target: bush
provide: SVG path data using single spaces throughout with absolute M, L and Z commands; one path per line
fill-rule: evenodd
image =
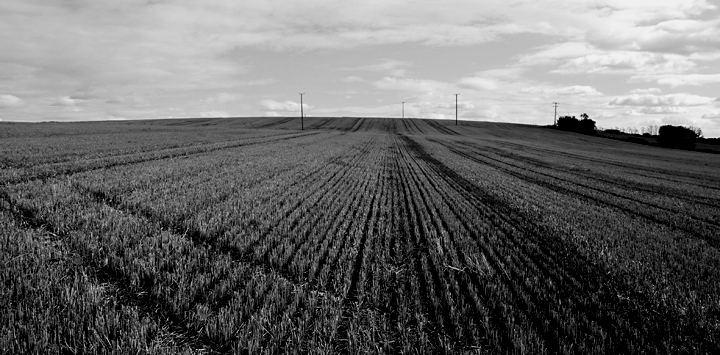
M 691 128 L 680 126 L 665 125 L 665 126 L 660 127 L 657 141 L 659 145 L 667 147 L 686 149 L 694 149 L 696 140 L 699 136 L 698 131 Z
M 564 130 L 587 134 L 595 134 L 596 124 L 594 120 L 589 119 L 587 114 L 581 115 L 582 119 L 583 120 L 579 120 L 573 116 L 562 116 L 558 119 L 557 123 L 557 127 Z

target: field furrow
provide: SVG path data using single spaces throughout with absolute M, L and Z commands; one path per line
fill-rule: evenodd
M 0 160 L 0 283 L 6 286 L 0 290 L 0 353 L 259 353 L 561 354 L 720 353 L 720 203 L 720 166 L 713 155 L 628 144 L 535 126 L 494 123 L 379 118 L 306 117 L 304 133 L 295 117 L 252 117 L 37 126 L 11 125 L 0 136 L 29 145 L 11 148 Z
M 580 325 L 584 322 L 587 329 L 595 329 L 595 333 L 599 336 L 621 332 L 619 338 L 627 340 L 633 337 L 632 328 L 655 328 L 664 336 L 673 336 L 668 332 L 661 330 L 662 319 L 660 314 L 644 313 L 643 308 L 647 306 L 649 301 L 642 295 L 627 289 L 613 280 L 600 281 L 606 273 L 601 270 L 583 270 L 591 265 L 581 259 L 570 263 L 565 271 L 562 265 L 569 263 L 568 257 L 574 255 L 568 247 L 558 243 L 560 238 L 549 239 L 528 228 L 533 225 L 510 209 L 502 208 L 501 202 L 474 187 L 430 156 L 424 158 L 431 161 L 438 171 L 447 176 L 458 185 L 457 190 L 465 190 L 467 195 L 480 197 L 480 200 L 473 203 L 476 207 L 485 205 L 492 206 L 492 209 L 485 208 L 495 220 L 501 221 L 496 228 L 505 229 L 503 220 L 509 220 L 507 225 L 526 231 L 518 237 L 497 239 L 499 242 L 515 240 L 515 250 L 510 254 L 532 263 L 520 269 L 512 268 L 509 276 L 514 276 L 517 270 L 532 270 L 537 268 L 533 265 L 555 255 L 561 259 L 546 261 L 545 271 L 549 267 L 559 272 L 554 274 L 561 276 L 555 282 L 560 290 L 571 288 L 576 289 L 583 289 L 602 297 L 591 304 L 563 291 L 558 292 L 552 285 L 549 289 L 539 289 L 531 299 L 562 299 L 570 296 L 571 298 L 560 303 L 571 306 L 575 302 L 574 311 L 564 314 L 583 314 L 585 310 L 591 310 L 585 315 L 591 318 L 587 321 L 576 318 L 581 324 L 567 324 L 571 329 Z M 605 302 L 616 293 L 637 298 L 635 303 L 626 305 L 624 312 L 630 312 L 629 318 L 612 308 L 604 309 Z M 530 253 L 522 258 L 523 248 L 527 248 L 527 241 L 537 239 L 537 245 L 549 246 L 538 252 L 531 249 L 525 249 Z M 520 273 L 515 280 L 509 280 L 508 285 L 523 285 L 523 279 L 528 280 L 534 277 Z M 539 304 L 539 309 L 552 310 L 553 304 Z M 632 343 L 614 345 L 620 349 L 633 347 Z M 542 274 L 534 276 L 540 280 L 554 275 Z M 513 237 L 516 233 L 511 230 L 506 231 L 506 237 Z M 528 285 L 524 293 L 538 286 Z M 599 327 L 606 328 L 602 333 L 596 333 Z M 551 329 L 563 329 L 559 325 L 555 324 Z M 574 279 L 565 279 L 568 275 L 576 275 Z M 653 326 L 643 325 L 641 318 Z M 554 318 L 550 315 L 545 315 L 548 321 Z M 547 334 L 546 338 L 552 338 L 553 334 Z M 567 252 L 555 254 L 558 250 Z M 472 211 L 471 207 L 462 211 Z M 561 322 L 563 318 L 558 318 L 556 322 Z M 600 343 L 606 340 L 599 338 Z M 554 244 L 546 244 L 554 240 Z M 653 346 L 661 347 L 660 343 Z M 497 269 L 504 270 L 501 266 Z
M 617 179 L 604 178 L 597 173 L 580 173 L 576 171 L 560 171 L 557 167 L 549 166 L 535 160 L 528 161 L 516 155 L 509 155 L 491 147 L 478 147 L 471 144 L 461 143 L 462 146 L 471 147 L 472 154 L 506 165 L 531 174 L 558 180 L 566 184 L 579 186 L 581 189 L 601 192 L 617 199 L 629 200 L 644 206 L 648 206 L 675 214 L 683 214 L 690 218 L 718 227 L 720 223 L 716 222 L 718 215 L 712 214 L 713 209 L 708 209 L 709 215 L 699 214 L 706 211 L 693 208 L 697 204 L 712 207 L 719 207 L 718 203 L 708 202 L 713 200 L 700 197 L 689 198 L 684 194 L 677 193 L 673 194 L 667 187 L 663 187 L 664 194 L 660 195 L 657 189 L 650 189 L 635 185 L 627 185 Z M 652 194 L 639 194 L 636 190 L 643 190 Z M 668 197 L 672 197 L 684 201 L 678 202 Z
M 184 148 L 175 148 L 157 151 L 151 151 L 144 154 L 136 154 L 112 156 L 105 158 L 75 162 L 42 165 L 28 169 L 4 169 L 0 180 L 1 184 L 15 184 L 23 182 L 38 180 L 44 180 L 61 175 L 67 175 L 113 167 L 123 166 L 178 157 L 185 157 L 191 155 L 210 153 L 219 150 L 272 142 L 278 140 L 284 140 L 317 134 L 318 133 L 308 133 L 306 134 L 290 134 L 274 135 L 253 141 L 239 141 L 220 144 L 215 143 Z
M 652 184 L 648 182 L 637 181 L 616 170 L 611 173 L 606 173 L 595 168 L 591 169 L 578 169 L 567 163 L 549 162 L 539 157 L 526 156 L 521 152 L 508 150 L 487 146 L 469 145 L 475 150 L 492 152 L 506 159 L 527 165 L 569 175 L 571 180 L 575 179 L 579 181 L 596 182 L 616 187 L 623 193 L 647 198 L 651 198 L 660 203 L 667 200 L 679 200 L 684 203 L 697 204 L 713 208 L 719 208 L 720 204 L 717 200 L 703 195 L 691 189 L 681 189 L 676 185 L 666 185 Z M 675 202 L 674 206 L 683 206 Z M 643 196 L 637 193 L 642 190 Z M 590 164 L 586 162 L 582 165 Z
M 717 248 L 720 244 L 718 237 L 718 222 L 686 215 L 661 206 L 645 203 L 631 197 L 607 191 L 580 183 L 537 172 L 531 169 L 514 165 L 478 152 L 469 153 L 456 149 L 450 149 L 455 153 L 484 164 L 489 164 L 505 173 L 542 186 L 560 193 L 569 194 L 586 199 L 592 203 L 605 205 L 622 211 L 628 214 L 644 218 L 656 223 L 685 232 L 700 239 Z M 559 180 L 561 183 L 553 183 L 547 179 Z
M 673 163 L 677 164 L 676 160 L 665 162 L 656 157 L 647 159 L 650 161 L 659 163 L 657 167 L 649 166 L 644 162 L 629 163 L 621 160 L 622 155 L 614 155 L 613 158 L 601 158 L 592 156 L 592 152 L 588 152 L 584 154 L 580 154 L 563 151 L 555 149 L 550 149 L 534 146 L 530 147 L 520 144 L 512 142 L 499 142 L 498 145 L 512 147 L 516 149 L 530 149 L 537 153 L 541 152 L 553 156 L 557 156 L 577 161 L 590 163 L 596 166 L 605 166 L 614 167 L 631 170 L 633 175 L 637 175 L 643 178 L 647 178 L 656 179 L 660 181 L 694 185 L 698 187 L 710 189 L 715 191 L 720 190 L 720 183 L 715 180 L 711 174 L 691 171 L 684 171 L 677 169 L 671 169 L 666 166 Z

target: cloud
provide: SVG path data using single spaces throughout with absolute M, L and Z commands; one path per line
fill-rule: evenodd
M 498 88 L 498 83 L 494 80 L 484 78 L 480 77 L 467 77 L 460 79 L 459 84 L 460 88 L 461 87 L 479 90 L 494 90 Z
M 24 101 L 20 98 L 13 95 L 5 94 L 1 94 L 0 97 L 0 108 L 6 108 L 17 107 L 23 105 Z
M 582 86 L 577 85 L 573 86 L 558 88 L 532 87 L 520 89 L 522 93 L 536 94 L 540 94 L 546 96 L 553 96 L 557 95 L 568 96 L 600 96 L 603 94 L 593 88 L 589 86 Z
M 227 112 L 223 111 L 202 111 L 204 112 L 199 112 L 199 116 L 202 117 L 228 117 L 230 116 Z
M 680 73 L 688 71 L 696 66 L 694 62 L 684 56 L 669 54 L 663 54 L 644 52 L 616 51 L 599 54 L 592 54 L 574 58 L 569 60 L 554 72 L 562 74 L 596 73 L 617 74 L 635 74 L 639 72 L 652 73 Z
M 204 104 L 224 104 L 241 100 L 244 96 L 243 94 L 235 93 L 221 92 L 219 93 L 198 101 Z
M 445 102 L 441 103 L 429 102 L 422 102 L 417 104 L 421 106 L 421 107 L 428 108 L 454 109 L 456 107 L 454 102 Z M 472 102 L 464 101 L 458 101 L 457 104 L 458 109 L 472 109 L 476 107 Z
M 655 91 L 630 91 L 633 87 L 656 86 L 666 88 L 693 85 L 694 95 L 717 97 L 720 18 L 715 0 L 607 0 L 595 1 L 553 0 L 549 3 L 529 0 L 484 0 L 481 7 L 476 0 L 433 1 L 427 0 L 365 1 L 361 2 L 256 0 L 230 2 L 222 0 L 126 1 L 116 2 L 90 1 L 42 2 L 6 0 L 0 12 L 0 93 L 11 93 L 26 100 L 12 118 L 69 117 L 76 119 L 102 118 L 114 113 L 127 118 L 162 117 L 170 114 L 187 116 L 217 110 L 255 116 L 271 111 L 283 115 L 300 110 L 297 103 L 261 99 L 295 98 L 295 92 L 322 92 L 328 102 L 349 102 L 342 98 L 351 95 L 355 112 L 396 113 L 396 107 L 376 111 L 377 100 L 454 103 L 453 93 L 461 93 L 460 99 L 475 100 L 473 112 L 505 113 L 528 108 L 508 115 L 533 120 L 549 110 L 547 102 L 540 104 L 545 95 L 572 97 L 575 104 L 599 106 L 624 94 L 665 96 Z M 608 110 L 615 112 L 646 107 L 686 107 L 685 104 L 617 106 Z M 450 114 L 451 109 L 427 105 L 425 114 Z M 367 89 L 353 95 L 343 91 L 353 86 Z M 19 105 L 0 97 L 0 106 Z M 700 108 L 693 108 L 688 115 L 701 115 Z M 350 85 L 360 80 L 375 86 Z M 609 79 L 596 74 L 620 75 Z M 80 106 L 85 112 L 69 112 Z M 184 111 L 173 112 L 166 108 L 175 107 Z
M 268 110 L 270 111 L 293 112 L 300 112 L 300 103 L 298 103 L 293 101 L 289 101 L 281 102 L 273 100 L 266 99 L 261 101 L 260 104 Z M 306 110 L 313 107 L 303 103 L 303 108 Z
M 718 40 L 717 31 L 717 20 L 704 20 L 693 18 L 705 12 L 717 11 L 717 7 L 704 0 L 627 1 L 617 0 L 605 0 L 602 5 L 597 6 L 597 10 L 588 18 L 586 38 L 589 43 L 602 48 L 614 50 L 618 49 L 664 53 L 688 54 L 717 47 Z
M 110 104 L 117 104 L 126 105 L 132 107 L 138 107 L 147 106 L 148 103 L 146 98 L 138 92 L 133 92 L 132 94 L 126 95 L 111 96 L 105 100 L 105 103 Z
M 66 96 L 57 99 L 52 105 L 53 106 L 63 106 L 68 107 L 75 106 L 85 100 L 82 100 L 77 98 Z
M 714 111 L 702 115 L 701 118 L 708 119 L 715 119 L 720 118 L 720 111 Z
M 379 60 L 376 64 L 365 65 L 353 67 L 344 67 L 339 70 L 360 71 L 382 72 L 388 74 L 392 76 L 397 76 L 402 77 L 407 74 L 407 67 L 413 66 L 413 63 L 408 61 L 404 61 L 386 58 L 384 58 Z M 347 78 L 360 78 L 357 76 L 351 76 Z
M 447 92 L 451 87 L 448 83 L 432 80 L 409 79 L 405 78 L 384 77 L 380 80 L 375 82 L 374 84 L 377 88 L 387 90 L 398 90 L 426 94 Z
M 683 107 L 665 106 L 655 106 L 653 107 L 643 107 L 640 112 L 648 114 L 673 114 L 686 113 L 689 111 Z
M 344 78 L 343 81 L 344 82 L 352 83 L 353 82 L 361 82 L 363 81 L 362 77 L 358 76 L 348 76 Z
M 611 105 L 634 106 L 698 106 L 707 104 L 712 102 L 714 98 L 688 94 L 669 94 L 665 95 L 645 94 L 633 94 L 613 99 L 609 104 Z
M 588 55 L 604 53 L 602 51 L 585 42 L 563 42 L 563 43 L 547 45 L 537 48 L 541 50 L 531 54 L 521 55 L 518 60 L 519 65 L 542 65 L 553 64 L 559 61 L 563 61 L 572 58 L 576 58 Z
M 264 79 L 250 80 L 241 82 L 236 85 L 243 87 L 260 86 L 272 84 L 277 82 L 277 80 L 275 79 L 270 78 L 266 78 Z
M 720 74 L 678 74 L 676 75 L 652 75 L 632 76 L 629 80 L 629 82 L 646 82 L 653 81 L 663 85 L 668 85 L 672 87 L 683 86 L 697 86 L 714 83 L 720 83 Z
M 644 88 L 640 89 L 634 89 L 629 92 L 631 94 L 657 94 L 661 93 L 661 89 L 657 88 Z

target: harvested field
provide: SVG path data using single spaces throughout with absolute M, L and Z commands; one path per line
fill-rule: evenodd
M 543 354 L 720 353 L 720 160 L 717 155 L 645 146 L 526 125 L 383 118 L 306 118 L 302 131 L 297 118 L 214 118 L 90 123 L 0 124 L 0 283 L 0 330 L 1 353 L 474 353 Z

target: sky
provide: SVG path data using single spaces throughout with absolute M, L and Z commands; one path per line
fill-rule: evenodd
M 699 126 L 706 137 L 720 137 L 720 1 L 708 0 L 281 0 L 3 0 L 0 4 L 0 119 L 4 121 L 61 121 L 143 119 L 182 117 L 275 116 L 299 115 L 301 92 L 307 116 L 368 116 L 401 117 L 403 104 L 406 117 L 454 119 L 457 98 L 459 119 L 552 125 L 557 101 L 557 116 L 587 114 L 602 128 L 642 127 L 667 124 Z

